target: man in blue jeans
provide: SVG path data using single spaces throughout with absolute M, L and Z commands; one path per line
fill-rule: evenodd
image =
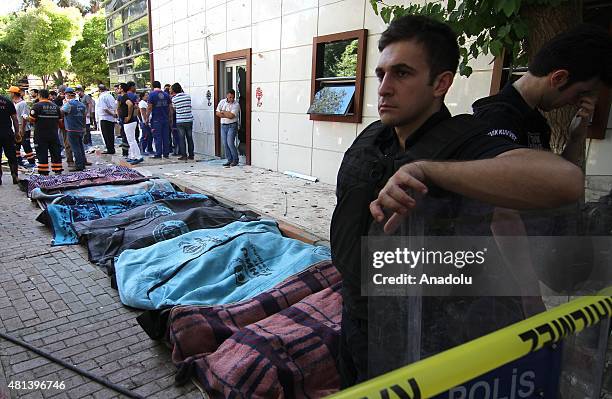
M 75 166 L 68 169 L 71 171 L 84 171 L 86 160 L 83 142 L 83 138 L 86 128 L 86 115 L 88 111 L 86 105 L 76 99 L 76 91 L 69 87 L 65 89 L 65 94 L 68 101 L 60 108 L 64 116 L 64 121 L 67 138 L 73 152 L 75 161 Z
M 216 110 L 215 115 L 220 118 L 221 128 L 221 141 L 224 147 L 225 154 L 227 161 L 223 166 L 228 167 L 237 166 L 239 161 L 238 151 L 235 145 L 235 139 L 238 128 L 238 119 L 240 112 L 240 106 L 236 100 L 235 102 L 235 91 L 230 88 L 226 94 L 226 98 L 220 101 Z
M 149 95 L 147 113 L 145 121 L 149 120 L 150 115 L 150 123 L 153 136 L 155 143 L 156 154 L 152 158 L 158 159 L 162 157 L 169 158 L 170 148 L 170 121 L 169 117 L 171 112 L 171 103 L 170 96 L 165 92 L 161 90 L 161 83 L 158 81 L 153 81 L 153 90 Z

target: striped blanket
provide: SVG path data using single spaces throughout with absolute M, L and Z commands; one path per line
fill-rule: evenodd
M 172 359 L 179 368 L 177 379 L 196 377 L 199 384 L 213 397 L 279 398 L 284 397 L 322 397 L 339 389 L 339 378 L 335 363 L 337 355 L 341 316 L 340 275 L 330 261 L 324 261 L 313 265 L 300 274 L 289 278 L 274 288 L 244 302 L 221 306 L 182 306 L 173 308 L 169 317 L 168 339 L 173 347 Z
M 109 167 L 98 169 L 91 169 L 84 171 L 52 176 L 45 176 L 33 175 L 28 178 L 27 185 L 27 193 L 29 197 L 35 188 L 40 188 L 45 192 L 49 193 L 54 190 L 74 188 L 107 184 L 128 184 L 148 180 L 148 178 L 144 176 L 136 170 L 126 167 L 120 166 L 109 166 Z

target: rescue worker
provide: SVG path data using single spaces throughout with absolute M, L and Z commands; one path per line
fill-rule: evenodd
M 34 104 L 30 112 L 30 121 L 35 125 L 34 142 L 38 161 L 37 170 L 40 175 L 49 175 L 49 153 L 51 157 L 51 170 L 56 174 L 60 174 L 63 170 L 62 165 L 60 143 L 58 133 L 59 124 L 62 119 L 60 108 L 49 99 L 49 91 L 42 88 L 39 92 L 39 102 Z
M 20 165 L 32 168 L 35 166 L 35 156 L 31 144 L 31 128 L 28 120 L 30 112 L 30 108 L 22 96 L 21 90 L 15 86 L 11 86 L 9 89 L 14 104 L 16 109 L 19 126 L 19 134 L 17 134 L 15 143 L 17 162 Z M 21 149 L 22 145 L 25 152 L 27 163 L 23 164 L 21 153 Z
M 169 94 L 161 90 L 161 83 L 158 81 L 153 81 L 153 90 L 149 94 L 147 113 L 144 121 L 148 121 L 150 116 L 150 123 L 151 129 L 155 143 L 156 154 L 150 158 L 169 158 L 170 148 L 170 128 L 171 102 Z
M 88 112 L 88 107 L 77 99 L 75 90 L 68 86 L 65 90 L 67 101 L 62 107 L 61 111 L 63 115 L 67 139 L 71 146 L 75 161 L 75 165 L 68 170 L 72 171 L 84 171 L 86 162 L 83 138 L 86 131 L 86 116 Z

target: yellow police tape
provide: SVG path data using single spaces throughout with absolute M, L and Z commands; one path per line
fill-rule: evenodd
M 482 337 L 423 360 L 406 366 L 329 396 L 334 399 L 349 398 L 397 398 L 415 399 L 428 398 L 444 392 L 497 368 L 540 349 L 546 345 L 557 342 L 569 335 L 580 331 L 604 319 L 612 317 L 612 286 L 597 296 L 582 297 Z

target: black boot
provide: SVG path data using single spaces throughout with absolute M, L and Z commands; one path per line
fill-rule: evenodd
M 13 183 L 14 184 L 18 184 L 18 165 L 16 164 L 9 164 Z

